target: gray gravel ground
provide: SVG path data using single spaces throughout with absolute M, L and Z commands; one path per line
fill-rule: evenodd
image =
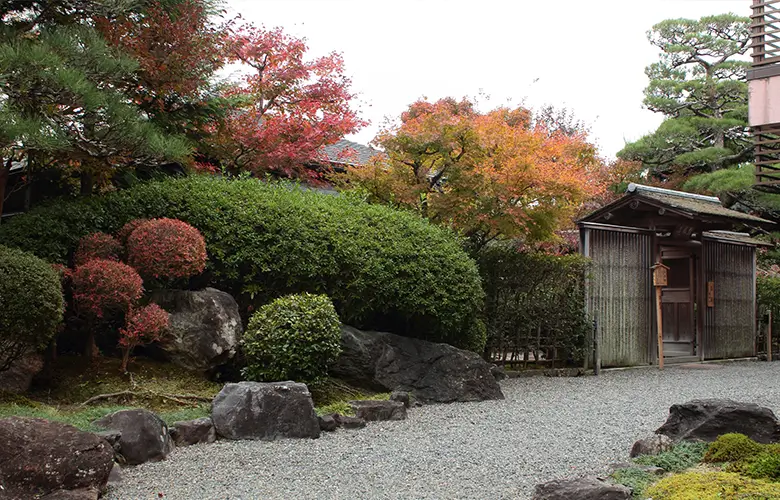
M 741 362 L 715 365 L 714 369 L 669 367 L 663 372 L 647 369 L 608 372 L 599 377 L 511 379 L 501 383 L 507 400 L 430 406 L 412 409 L 407 421 L 369 424 L 365 429 L 324 434 L 319 440 L 285 440 L 274 442 L 226 442 L 176 449 L 166 461 L 124 469 L 124 482 L 108 494 L 109 499 L 163 499 L 172 500 L 227 499 L 528 499 L 534 484 L 554 478 L 603 473 L 609 463 L 627 460 L 629 448 L 635 440 L 652 432 L 664 422 L 670 405 L 698 398 L 728 398 L 767 405 L 780 415 L 780 363 Z

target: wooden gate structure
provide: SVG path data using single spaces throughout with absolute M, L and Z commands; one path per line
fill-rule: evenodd
M 596 323 L 601 367 L 658 364 L 658 349 L 655 296 L 652 279 L 652 267 L 659 262 L 668 267 L 668 282 L 662 289 L 662 338 L 665 363 L 755 356 L 755 247 L 765 244 L 735 230 L 772 225 L 770 221 L 723 207 L 718 198 L 634 184 L 630 184 L 625 195 L 579 221 L 581 252 L 594 263 L 587 285 L 586 310 Z

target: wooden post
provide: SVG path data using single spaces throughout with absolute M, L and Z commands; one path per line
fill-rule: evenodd
M 669 267 L 664 265 L 659 261 L 651 268 L 653 271 L 653 284 L 656 290 L 657 333 L 658 355 L 659 369 L 663 369 L 664 365 L 663 342 L 663 326 L 662 303 L 662 288 L 668 285 L 668 273 Z
M 655 286 L 656 294 L 657 323 L 657 333 L 658 355 L 659 369 L 663 371 L 664 365 L 663 338 L 663 325 L 662 321 L 663 317 L 662 312 L 662 286 Z
M 770 307 L 769 312 L 767 335 L 767 361 L 771 362 L 773 357 L 772 348 L 772 322 L 773 318 L 772 314 L 772 310 Z

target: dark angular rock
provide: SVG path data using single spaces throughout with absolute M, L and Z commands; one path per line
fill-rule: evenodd
M 408 392 L 418 401 L 428 403 L 500 399 L 504 397 L 488 363 L 475 353 L 458 349 L 449 345 L 429 342 L 382 332 L 367 332 L 342 325 L 342 353 L 330 373 L 355 385 L 377 390 L 399 390 Z
M 330 414 L 328 415 L 324 415 L 318 417 L 319 426 L 321 431 L 329 432 L 333 432 L 337 429 L 338 425 L 334 417 L 334 414 Z
M 562 480 L 556 480 L 537 485 L 531 500 L 628 500 L 632 497 L 632 493 L 630 489 L 624 486 L 611 484 L 592 477 L 585 477 L 581 478 Z
M 242 323 L 236 301 L 227 293 L 211 288 L 197 291 L 177 290 L 168 290 L 154 293 L 153 301 L 169 312 L 170 332 L 161 346 L 166 355 L 173 363 L 188 369 L 198 371 L 208 371 L 224 364 L 235 355 L 237 346 L 243 331 Z
M 490 370 L 495 379 L 499 381 L 507 378 L 507 375 L 503 368 L 499 366 L 495 365 L 491 365 Z
M 334 418 L 338 426 L 347 429 L 355 429 L 362 428 L 366 427 L 366 421 L 361 418 L 342 415 L 338 414 L 334 414 Z
M 390 401 L 397 401 L 403 403 L 406 408 L 409 408 L 411 403 L 410 394 L 405 391 L 393 391 L 390 396 Z
M 72 426 L 61 423 L 35 418 L 9 417 L 0 420 L 0 480 L 1 492 L 9 498 L 33 498 L 64 490 L 92 489 L 100 492 L 105 485 L 113 465 L 113 450 L 105 440 L 91 433 L 81 431 Z
M 268 383 L 246 382 L 226 384 L 214 400 L 212 406 L 212 419 L 218 435 L 230 439 L 242 439 L 273 440 L 279 438 L 317 438 L 320 434 L 320 427 L 307 385 L 290 381 Z
M 100 492 L 93 488 L 82 488 L 84 489 L 70 490 L 60 490 L 41 497 L 41 500 L 98 500 Z
M 722 399 L 693 400 L 683 404 L 676 404 L 671 406 L 669 416 L 664 424 L 654 432 L 667 436 L 676 442 L 683 440 L 700 440 L 708 442 L 714 441 L 718 436 L 728 433 L 741 433 L 760 443 L 770 443 L 780 441 L 780 426 L 776 417 L 770 409 L 751 403 L 745 403 Z
M 35 376 L 40 373 L 44 366 L 43 355 L 36 353 L 31 353 L 13 362 L 8 370 L 0 372 L 0 392 L 6 392 L 18 394 L 23 394 L 29 390 Z
M 114 486 L 118 485 L 122 482 L 123 476 L 122 470 L 120 466 L 115 463 L 110 473 L 107 484 L 109 486 Z
M 115 412 L 95 421 L 94 425 L 105 429 L 116 430 L 122 433 L 119 440 L 120 452 L 127 464 L 134 465 L 150 461 L 157 461 L 165 459 L 174 448 L 174 444 L 170 437 L 168 427 L 160 417 L 146 409 L 132 409 Z
M 348 402 L 354 411 L 357 418 L 361 418 L 366 421 L 402 420 L 406 419 L 406 408 L 403 403 L 398 401 L 370 400 L 358 400 Z
M 656 434 L 639 440 L 634 443 L 630 452 L 630 457 L 634 458 L 641 455 L 656 455 L 669 450 L 673 447 L 673 442 L 669 437 L 661 434 Z
M 206 417 L 191 420 L 174 422 L 170 430 L 170 434 L 176 446 L 186 446 L 204 443 L 212 443 L 216 441 L 216 432 L 211 418 Z
M 121 449 L 120 443 L 121 435 L 121 431 L 108 429 L 110 430 L 106 430 L 95 432 L 94 434 L 106 440 L 112 447 L 116 453 L 119 453 Z

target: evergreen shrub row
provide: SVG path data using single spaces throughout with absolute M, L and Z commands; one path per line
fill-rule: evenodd
M 255 179 L 227 180 L 200 175 L 143 184 L 103 196 L 44 205 L 0 225 L 0 242 L 32 252 L 52 262 L 69 263 L 81 237 L 100 231 L 113 235 L 134 218 L 177 218 L 199 229 L 205 238 L 209 254 L 204 283 L 234 294 L 245 313 L 282 295 L 305 292 L 330 296 L 342 321 L 357 327 L 379 329 L 481 351 L 484 341 L 484 329 L 479 319 L 484 297 L 477 267 L 450 231 L 434 226 L 414 215 L 367 203 L 349 196 L 331 196 L 286 183 L 266 183 Z

